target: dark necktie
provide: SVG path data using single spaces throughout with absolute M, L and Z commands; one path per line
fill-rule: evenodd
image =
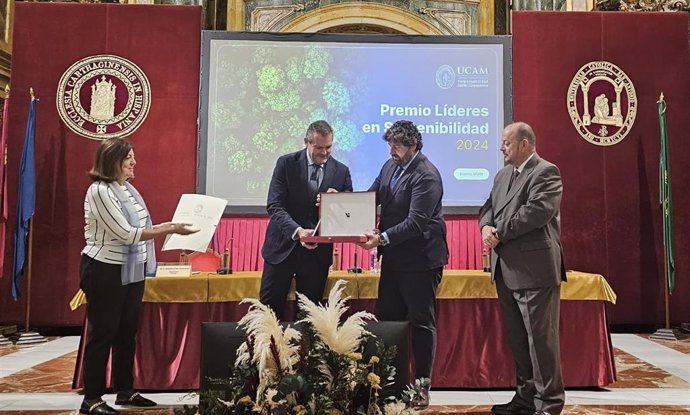
M 403 169 L 401 166 L 397 166 L 391 179 L 390 184 L 390 188 L 394 190 L 400 177 L 403 171 Z
M 314 164 L 310 165 L 311 171 L 312 169 L 309 181 L 310 186 L 314 192 L 318 191 L 318 190 L 320 186 L 320 174 L 319 174 L 322 168 L 322 166 Z
M 519 174 L 519 170 L 515 169 L 514 170 L 512 175 L 511 175 L 508 187 L 507 192 L 509 192 L 512 186 L 512 185 L 517 178 Z

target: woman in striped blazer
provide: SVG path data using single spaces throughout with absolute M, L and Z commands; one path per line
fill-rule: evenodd
M 87 191 L 84 204 L 86 245 L 82 251 L 80 270 L 80 286 L 87 298 L 88 333 L 84 356 L 84 375 L 85 395 L 79 412 L 85 414 L 110 415 L 119 413 L 101 399 L 106 389 L 106 366 L 112 348 L 112 386 L 117 395 L 115 405 L 140 407 L 155 406 L 155 402 L 143 397 L 133 390 L 133 366 L 140 307 L 143 296 L 145 273 L 155 271 L 155 249 L 153 245 L 153 237 L 176 233 L 184 235 L 195 232 L 181 224 L 167 222 L 153 226 L 149 213 L 141 196 L 128 180 L 134 177 L 135 158 L 132 144 L 121 138 L 112 138 L 103 141 L 97 151 L 94 165 L 89 174 L 92 182 Z

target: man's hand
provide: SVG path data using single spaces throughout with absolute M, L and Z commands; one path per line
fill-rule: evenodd
M 496 228 L 492 226 L 487 225 L 482 228 L 482 238 L 484 246 L 491 248 L 495 248 L 500 241 L 497 236 L 496 232 Z
M 328 188 L 326 191 L 326 193 L 337 193 L 338 191 L 337 189 L 333 188 Z M 316 206 L 319 207 L 321 198 L 320 197 L 320 192 L 316 197 Z
M 302 241 L 302 238 L 306 237 L 311 236 L 315 233 L 313 229 L 307 229 L 299 228 L 297 232 L 297 238 L 302 246 L 307 249 L 314 249 L 318 246 L 317 245 L 316 243 L 307 243 Z
M 371 233 L 365 233 L 366 238 L 367 236 L 367 241 L 363 243 L 358 243 L 359 246 L 366 250 L 369 250 L 380 245 L 381 236 L 380 235 L 378 231 L 379 230 L 375 230 Z

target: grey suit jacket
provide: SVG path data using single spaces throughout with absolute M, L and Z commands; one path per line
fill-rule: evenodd
M 538 288 L 558 285 L 566 278 L 560 234 L 560 206 L 562 194 L 562 185 L 559 168 L 535 154 L 515 180 L 509 191 L 507 190 L 514 167 L 510 165 L 503 168 L 496 175 L 490 196 L 480 210 L 479 217 L 480 230 L 485 225 L 495 226 L 500 242 L 493 250 L 492 255 L 492 279 L 495 279 L 498 266 L 507 287 L 513 290 Z

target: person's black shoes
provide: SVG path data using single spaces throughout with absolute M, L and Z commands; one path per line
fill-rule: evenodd
M 429 389 L 425 387 L 421 387 L 423 388 L 418 389 L 414 398 L 411 403 L 411 406 L 416 410 L 423 410 L 429 407 L 430 402 L 429 395 Z
M 509 402 L 505 404 L 499 404 L 495 405 L 491 408 L 491 412 L 496 415 L 530 415 L 535 414 L 535 409 L 531 409 L 525 406 L 520 405 L 513 402 Z
M 429 378 L 421 378 L 415 380 L 414 385 L 412 389 L 413 393 L 412 399 L 410 401 L 410 405 L 413 409 L 418 410 L 423 410 L 428 408 L 430 403 L 429 391 L 431 382 Z
M 104 415 L 117 415 L 118 411 L 111 407 L 104 401 L 99 399 L 95 400 L 90 400 L 84 399 L 82 403 L 80 408 L 79 413 L 83 414 Z
M 116 405 L 138 407 L 152 407 L 157 405 L 157 403 L 149 399 L 142 396 L 137 392 L 119 392 L 116 399 L 115 403 Z

